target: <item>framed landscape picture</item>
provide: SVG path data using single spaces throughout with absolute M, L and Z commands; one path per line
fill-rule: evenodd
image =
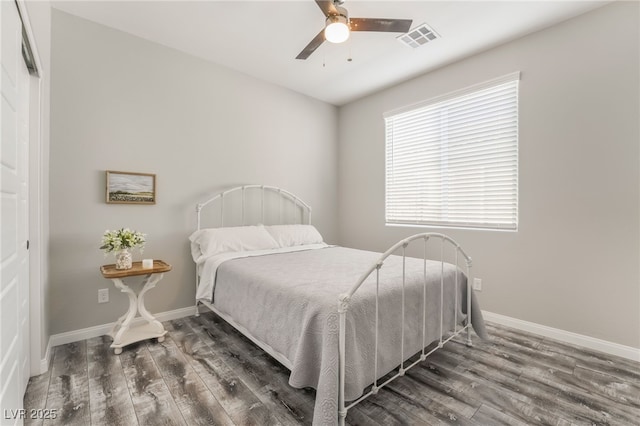
M 106 171 L 106 202 L 114 204 L 156 204 L 156 175 L 152 174 L 114 171 Z

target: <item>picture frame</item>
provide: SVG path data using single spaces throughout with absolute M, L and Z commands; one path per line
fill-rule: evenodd
M 106 203 L 111 204 L 147 204 L 151 205 L 156 204 L 156 175 L 147 173 L 127 172 L 106 170 Z

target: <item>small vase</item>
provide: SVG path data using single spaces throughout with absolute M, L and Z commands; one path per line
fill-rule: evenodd
M 119 251 L 115 253 L 116 263 L 116 269 L 121 270 L 132 269 L 132 255 L 127 248 Z

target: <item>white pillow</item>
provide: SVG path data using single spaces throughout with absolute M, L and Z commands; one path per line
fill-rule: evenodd
M 288 247 L 312 244 L 323 243 L 323 238 L 316 228 L 311 225 L 303 225 L 278 225 L 266 226 L 265 228 L 277 243 L 279 247 Z
M 249 251 L 278 248 L 278 244 L 269 233 L 265 230 L 264 226 L 242 226 L 238 227 L 209 228 L 196 231 L 190 236 L 192 255 L 196 263 L 201 256 L 209 257 L 220 253 L 229 252 Z

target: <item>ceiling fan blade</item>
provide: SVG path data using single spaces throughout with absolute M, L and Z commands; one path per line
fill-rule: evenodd
M 318 6 L 322 11 L 325 16 L 333 15 L 337 15 L 339 13 L 338 12 L 334 5 L 333 1 L 329 0 L 315 0 L 315 1 Z
M 306 60 L 325 40 L 324 27 L 314 38 L 298 55 L 295 59 L 299 59 Z
M 350 18 L 351 31 L 365 31 L 388 32 L 398 32 L 405 33 L 409 31 L 412 23 L 412 19 L 396 19 L 374 18 Z

